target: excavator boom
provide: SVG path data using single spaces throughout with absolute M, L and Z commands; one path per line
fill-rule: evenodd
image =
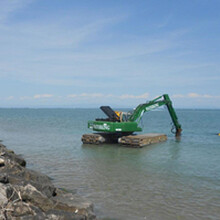
M 175 111 L 172 105 L 172 103 L 167 93 L 163 95 L 158 97 L 153 100 L 143 104 L 138 105 L 131 116 L 130 115 L 129 121 L 134 122 L 135 120 L 138 124 L 139 123 L 144 113 L 152 110 L 161 106 L 166 105 L 167 107 L 173 123 L 176 129 L 176 136 L 180 136 L 182 129 L 181 130 L 181 125 L 179 124 L 177 116 Z

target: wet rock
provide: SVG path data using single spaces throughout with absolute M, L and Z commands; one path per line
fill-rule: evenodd
M 57 205 L 55 207 L 62 210 L 69 211 L 76 213 L 79 215 L 81 215 L 85 216 L 89 219 L 95 219 L 95 216 L 93 212 L 93 204 L 76 195 L 74 195 L 71 193 L 65 193 L 65 194 L 60 191 L 57 195 L 57 196 L 53 198 Z
M 69 219 L 74 220 L 87 220 L 87 217 L 85 216 L 80 215 L 76 213 L 70 212 L 59 210 L 51 210 L 47 212 L 46 213 L 47 219 L 52 220 L 71 220 Z
M 9 150 L 2 144 L 0 144 L 0 155 L 2 155 L 6 158 L 11 160 L 17 163 L 21 166 L 25 166 L 24 167 L 26 166 L 26 162 L 22 157 L 15 154 L 14 151 L 10 150 Z
M 95 216 L 93 212 L 93 207 L 92 203 L 87 202 L 81 198 L 74 195 L 70 193 L 66 194 L 63 193 L 58 195 L 52 199 L 50 199 L 42 193 L 39 191 L 33 186 L 29 184 L 27 186 L 23 187 L 19 187 L 17 190 L 21 192 L 21 194 L 22 200 L 30 203 L 38 207 L 45 212 L 50 213 L 54 213 L 50 210 L 56 210 L 56 214 L 57 213 L 64 215 L 64 212 L 67 218 L 67 220 L 70 215 L 75 217 L 77 215 L 81 220 L 83 215 L 85 219 L 95 219 Z
M 57 194 L 55 193 L 56 189 L 55 186 L 52 184 L 48 176 L 45 175 L 35 171 L 27 169 L 26 168 L 21 166 L 15 162 L 8 159 L 5 164 L 4 168 L 2 168 L 1 172 L 7 173 L 8 181 L 12 184 L 14 184 L 24 186 L 28 184 L 29 183 L 36 187 L 39 190 L 43 192 L 49 197 L 55 196 Z M 1 175 L 0 178 L 1 180 Z

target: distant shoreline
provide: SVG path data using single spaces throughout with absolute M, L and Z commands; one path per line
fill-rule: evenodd
M 44 110 L 49 109 L 47 110 L 52 109 L 59 109 L 63 110 L 67 109 L 70 110 L 68 109 L 85 110 L 91 109 L 96 110 L 100 108 L 98 107 L 0 107 L 0 109 L 28 109 L 39 110 L 37 109 L 41 110 L 46 109 Z M 176 110 L 220 110 L 220 108 L 183 108 L 175 107 Z M 133 109 L 134 107 L 135 106 L 129 107 L 116 107 L 118 106 L 114 107 L 114 106 L 111 108 L 117 109 L 115 108 L 120 109 Z M 163 112 L 163 107 L 162 106 L 159 110 L 162 110 Z M 157 111 L 157 110 L 153 110 L 156 111 Z

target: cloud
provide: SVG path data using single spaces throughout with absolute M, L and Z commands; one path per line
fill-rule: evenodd
M 71 94 L 66 96 L 69 98 L 76 98 L 80 97 L 83 98 L 81 97 L 88 98 L 93 98 L 104 97 L 104 94 L 98 93 L 83 93 L 81 94 Z
M 37 94 L 33 96 L 22 96 L 18 99 L 23 100 L 27 100 L 42 99 L 51 98 L 55 96 L 51 94 Z M 59 96 L 58 98 L 60 98 Z
M 186 95 L 180 94 L 176 94 L 172 95 L 172 98 L 193 98 L 191 99 L 200 98 L 211 99 L 216 98 L 220 98 L 220 95 L 214 95 L 204 94 L 200 94 L 192 92 L 193 93 L 184 94 Z
M 87 88 L 91 89 L 94 94 L 87 94 L 81 95 L 81 97 L 102 98 L 95 92 L 104 91 L 111 94 L 112 87 L 119 90 L 120 100 L 133 99 L 144 99 L 148 98 L 148 94 L 138 95 L 129 94 L 129 89 L 124 85 L 139 85 L 146 84 L 146 79 L 154 85 L 154 81 L 161 82 L 159 73 L 168 68 L 164 64 L 152 62 L 152 57 L 164 52 L 177 46 L 179 42 L 179 38 L 188 32 L 184 29 L 168 31 L 156 36 L 153 34 L 146 35 L 132 34 L 127 35 L 121 38 L 118 37 L 118 27 L 127 17 L 127 11 L 109 16 L 100 15 L 88 18 L 84 16 L 83 11 L 81 16 L 86 18 L 78 18 L 68 10 L 65 16 L 61 16 L 62 14 L 59 10 L 53 20 L 50 16 L 31 20 L 29 19 L 16 20 L 0 29 L 0 43 L 2 46 L 0 53 L 0 78 L 17 79 L 19 83 L 34 83 L 39 85 L 62 86 L 74 86 L 79 92 L 83 91 L 88 92 Z M 78 94 L 70 94 L 70 98 L 76 98 Z M 118 80 L 115 79 L 123 79 L 123 83 Z M 23 0 L 23 3 L 28 2 Z
M 202 96 L 196 93 L 189 93 L 187 96 L 191 98 L 197 98 Z
M 32 1 L 30 0 L 11 0 L 7 1 L 0 1 L 0 22 L 2 22 L 6 20 L 9 16 L 13 14 L 13 12 L 14 12 L 24 7 Z
M 0 57 L 0 77 L 8 78 L 11 79 L 16 78 L 21 82 L 58 85 L 78 85 L 85 81 L 84 75 L 85 76 L 89 77 L 97 72 L 97 69 L 105 69 L 100 67 L 105 64 L 100 64 L 99 60 L 106 54 L 106 50 L 101 49 L 101 54 L 90 42 L 96 42 L 100 36 L 100 32 L 124 19 L 122 15 L 117 15 L 110 17 L 101 17 L 100 19 L 94 18 L 82 20 L 81 25 L 77 24 L 76 20 L 64 17 L 61 22 L 56 22 L 52 21 L 48 18 L 42 21 L 42 19 L 34 20 L 22 20 L 18 22 L 15 20 L 9 23 L 0 25 L 0 42 L 1 46 Z M 8 10 L 5 10 L 4 20 L 13 12 L 20 7 L 25 4 L 25 0 L 21 5 L 18 0 L 14 6 L 8 3 Z M 3 10 L 1 9 L 4 5 L 0 0 L 0 15 Z M 79 76 L 77 81 L 69 78 L 73 76 Z M 95 64 L 90 61 L 99 59 Z M 117 51 L 109 57 L 112 58 Z M 13 62 L 13 66 L 9 65 Z
M 36 94 L 38 95 L 34 95 L 33 98 L 35 99 L 46 98 L 50 98 L 54 96 L 51 94 Z
M 184 98 L 184 95 L 180 94 L 176 94 L 172 95 L 172 98 Z
M 21 100 L 30 99 L 37 99 L 52 98 L 52 97 L 61 99 L 64 98 L 72 98 L 70 99 L 79 98 L 91 99 L 102 98 L 106 98 L 123 99 L 145 99 L 149 98 L 149 93 L 146 93 L 138 95 L 127 94 L 117 95 L 110 94 L 94 93 L 82 93 L 80 94 L 71 94 L 64 96 L 57 95 L 57 96 L 50 94 L 37 94 L 33 96 L 24 96 L 20 97 Z M 11 96 L 11 99 L 15 97 L 13 96 Z
M 190 93 L 186 95 L 188 96 L 186 97 L 193 98 L 208 98 L 206 99 L 213 98 L 220 98 L 220 95 L 215 95 L 217 96 L 214 95 L 204 94 Z
M 79 97 L 87 97 L 92 98 L 103 97 L 104 95 L 100 93 L 93 93 L 91 94 L 87 93 L 83 93 L 79 95 L 81 96 Z
M 71 94 L 66 96 L 69 98 L 75 98 L 79 96 L 75 94 Z
M 149 93 L 145 93 L 140 95 L 133 95 L 129 94 L 117 95 L 110 94 L 94 93 L 83 93 L 81 94 L 71 94 L 66 96 L 69 98 L 83 98 L 81 97 L 88 98 L 111 98 L 118 99 L 116 98 L 121 99 L 145 99 L 149 97 Z
M 14 98 L 14 96 L 10 96 L 6 97 L 6 100 L 13 100 Z
M 18 99 L 23 100 L 28 100 L 32 98 L 29 96 L 22 96 Z
M 118 97 L 121 99 L 145 99 L 149 97 L 149 93 L 145 93 L 141 95 L 133 95 L 125 94 Z
M 105 45 L 99 44 L 94 48 L 90 48 L 90 50 L 85 53 L 79 52 L 71 54 L 72 59 L 76 60 L 87 61 L 101 61 L 99 60 L 106 61 L 111 60 L 128 59 L 143 56 L 157 54 L 179 46 L 178 38 L 186 34 L 189 31 L 185 29 L 179 29 L 169 32 L 163 33 L 163 36 L 157 36 L 157 37 L 149 35 L 150 36 L 136 36 L 128 37 L 129 40 L 123 41 L 119 45 L 117 44 Z

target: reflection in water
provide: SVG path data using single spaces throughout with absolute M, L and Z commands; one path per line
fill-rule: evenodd
M 178 144 L 181 140 L 181 136 L 176 136 L 175 139 Z
M 180 140 L 177 140 L 179 141 L 175 141 L 177 142 L 173 144 L 170 148 L 170 154 L 172 159 L 174 160 L 178 160 L 181 154 L 180 153 L 181 149 Z

